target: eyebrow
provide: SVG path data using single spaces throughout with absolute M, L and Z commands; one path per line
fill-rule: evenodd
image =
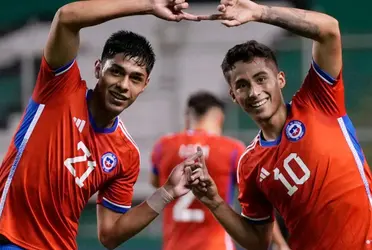
M 116 63 L 113 63 L 112 66 L 113 67 L 117 68 L 122 71 L 125 72 L 126 72 L 125 68 L 120 65 Z M 129 74 L 142 77 L 146 77 L 145 76 L 143 73 L 136 71 L 132 72 Z
M 110 66 L 116 68 L 117 68 L 123 71 L 125 71 L 125 69 L 123 67 L 116 63 L 114 63 Z
M 253 77 L 254 78 L 261 75 L 268 75 L 268 73 L 264 71 L 260 71 L 260 72 L 254 74 Z
M 145 77 L 146 76 L 142 73 L 140 72 L 132 72 L 131 74 L 135 76 L 141 77 Z

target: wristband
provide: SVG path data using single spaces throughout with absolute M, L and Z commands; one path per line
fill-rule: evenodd
M 166 191 L 164 187 L 161 187 L 152 194 L 146 201 L 149 206 L 156 212 L 159 214 L 164 208 L 167 204 L 174 200 L 174 198 Z

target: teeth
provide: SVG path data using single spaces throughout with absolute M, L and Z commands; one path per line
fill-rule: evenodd
M 250 105 L 253 107 L 256 108 L 261 106 L 267 102 L 267 99 L 265 99 L 261 101 Z
M 115 93 L 112 93 L 112 95 L 116 98 L 120 100 L 124 100 L 125 99 L 121 96 Z

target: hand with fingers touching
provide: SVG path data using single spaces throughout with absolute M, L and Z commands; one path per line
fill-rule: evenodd
M 203 154 L 202 149 L 198 146 L 198 150 L 200 162 L 200 168 L 194 170 L 194 175 L 188 174 L 188 182 L 194 195 L 204 204 L 210 209 L 212 210 L 218 207 L 218 206 L 225 201 L 219 196 L 217 187 L 214 181 L 209 174 L 205 162 L 205 158 Z
M 185 20 L 196 21 L 200 21 L 200 20 L 197 15 L 193 15 L 184 11 L 186 9 L 190 6 L 189 5 L 185 0 L 150 0 L 152 5 L 151 15 L 152 14 L 159 18 L 170 21 L 178 21 Z
M 189 180 L 196 180 L 200 178 L 202 174 L 201 163 L 198 161 L 201 156 L 201 154 L 199 151 L 175 167 L 169 176 L 166 182 L 163 187 L 173 198 L 179 197 L 189 192 L 190 190 Z
M 190 192 L 191 188 L 189 184 L 189 180 L 195 180 L 201 177 L 202 173 L 201 168 L 201 164 L 198 159 L 201 157 L 201 153 L 199 151 L 188 158 L 173 169 L 164 185 L 154 192 L 146 201 L 147 203 L 155 212 L 160 213 L 164 208 L 168 204 L 175 199 Z M 201 170 L 196 170 L 199 168 Z
M 220 5 L 218 5 L 217 10 L 220 12 L 217 14 L 207 15 L 203 15 L 199 16 L 199 20 L 221 20 L 224 25 L 228 27 L 238 26 L 242 24 L 246 23 L 250 21 L 255 21 L 259 19 L 261 12 L 261 6 L 249 0 L 221 0 Z

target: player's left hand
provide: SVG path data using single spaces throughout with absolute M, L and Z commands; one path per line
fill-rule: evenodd
M 201 152 L 199 151 L 175 167 L 169 176 L 167 181 L 163 186 L 168 193 L 174 198 L 179 197 L 189 192 L 190 188 L 189 181 L 192 180 L 198 180 L 202 174 L 201 163 L 197 161 L 201 157 Z
M 179 21 L 183 20 L 196 21 L 200 21 L 200 19 L 195 15 L 185 12 L 185 11 L 189 6 L 189 4 L 185 1 L 187 0 L 150 0 L 152 4 L 152 9 L 151 14 L 159 18 L 170 21 Z
M 217 14 L 207 15 L 203 15 L 199 16 L 199 20 L 222 20 L 222 24 L 228 27 L 238 26 L 248 22 L 257 20 L 261 16 L 262 10 L 261 6 L 249 0 L 221 0 L 220 5 L 218 5 L 217 10 L 220 12 Z

